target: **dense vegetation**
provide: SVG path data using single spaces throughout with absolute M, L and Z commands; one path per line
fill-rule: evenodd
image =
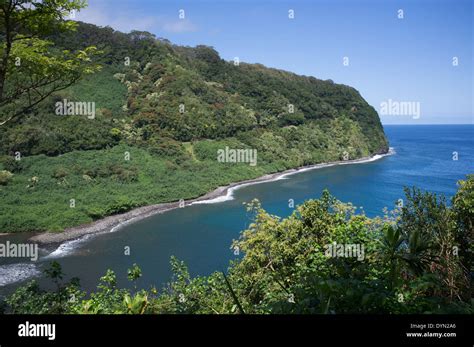
M 328 161 L 357 158 L 388 150 L 387 143 L 376 111 L 351 87 L 253 64 L 225 62 L 211 46 L 180 47 L 146 32 L 133 32 L 126 34 L 84 23 L 78 23 L 75 31 L 49 33 L 44 39 L 59 50 L 79 51 L 94 47 L 95 51 L 90 63 L 102 67 L 66 89 L 57 91 L 20 117 L 0 127 L 0 232 L 36 231 L 58 231 L 138 206 L 196 197 L 219 186 L 277 171 Z M 258 165 L 252 168 L 248 163 L 224 164 L 217 161 L 217 150 L 227 147 L 238 149 L 250 148 L 258 150 Z M 69 101 L 95 102 L 96 112 L 94 120 L 80 115 L 56 115 L 55 104 L 65 99 Z M 75 199 L 75 207 L 71 208 L 70 200 Z
M 253 222 L 231 246 L 239 248 L 244 255 L 231 263 L 226 274 L 217 272 L 207 277 L 190 278 L 186 265 L 176 259 L 171 260 L 175 278 L 162 290 L 122 289 L 117 287 L 115 273 L 110 270 L 102 277 L 96 291 L 88 294 L 81 291 L 78 278 L 62 284 L 62 270 L 56 262 L 45 272 L 57 285 L 57 291 L 44 291 L 33 281 L 17 289 L 3 304 L 7 313 L 103 313 L 107 314 L 188 313 L 208 314 L 273 313 L 474 313 L 472 298 L 472 282 L 474 246 L 474 175 L 469 175 L 466 181 L 460 181 L 458 191 L 449 205 L 445 198 L 413 188 L 406 190 L 405 205 L 380 217 L 371 219 L 356 211 L 352 205 L 339 202 L 326 191 L 319 200 L 310 200 L 295 209 L 294 213 L 285 219 L 270 215 L 255 200 L 248 205 L 249 211 L 253 212 Z M 324 246 L 335 243 L 341 245 L 363 245 L 366 253 L 363 259 L 354 257 L 328 256 Z M 133 282 L 143 275 L 137 265 L 128 271 L 127 277 Z

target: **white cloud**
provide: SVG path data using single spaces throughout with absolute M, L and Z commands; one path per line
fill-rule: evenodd
M 161 32 L 177 33 L 194 32 L 198 29 L 196 25 L 187 19 L 171 20 L 162 16 L 145 16 L 141 13 L 125 8 L 114 8 L 113 5 L 105 6 L 107 3 L 90 2 L 88 7 L 76 14 L 76 20 L 94 24 L 100 26 L 109 26 L 116 30 L 124 32 L 130 32 L 131 30 L 154 31 L 159 36 Z

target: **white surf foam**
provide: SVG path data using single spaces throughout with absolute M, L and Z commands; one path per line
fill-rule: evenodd
M 71 254 L 82 244 L 92 238 L 98 235 L 107 233 L 111 233 L 115 232 L 129 224 L 133 223 L 136 219 L 140 219 L 142 217 L 135 217 L 122 222 L 111 228 L 109 231 L 104 231 L 98 232 L 91 234 L 86 234 L 74 240 L 66 241 L 58 246 L 58 248 L 46 256 L 41 258 L 40 260 L 47 260 L 64 257 L 65 256 Z M 166 212 L 166 210 L 162 212 Z
M 96 234 L 87 234 L 77 239 L 67 241 L 59 245 L 57 249 L 52 252 L 44 257 L 43 257 L 39 260 L 48 260 L 63 257 L 74 252 L 74 251 L 79 245 L 83 243 L 87 240 L 95 235 Z
M 8 264 L 0 266 L 0 286 L 4 286 L 10 284 L 28 279 L 28 278 L 40 275 L 41 272 L 35 264 L 19 263 L 14 264 Z
M 190 203 L 189 206 L 193 205 L 206 204 L 212 204 L 219 203 L 232 200 L 234 199 L 233 194 L 231 188 L 227 190 L 226 195 L 221 196 L 211 199 L 198 201 Z
M 129 224 L 134 222 L 138 217 L 134 217 L 122 222 L 121 222 L 117 225 L 110 229 L 109 233 L 112 233 L 120 229 Z
M 217 197 L 212 199 L 203 200 L 194 202 L 188 205 L 211 204 L 219 203 L 227 201 L 234 200 L 234 193 L 236 190 L 241 188 L 245 186 L 256 184 L 262 182 L 251 182 L 247 183 L 243 183 L 227 189 L 226 194 Z

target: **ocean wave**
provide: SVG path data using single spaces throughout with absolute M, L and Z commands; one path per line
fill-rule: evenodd
M 41 258 L 40 260 L 48 260 L 63 257 L 74 252 L 74 251 L 78 246 L 86 241 L 90 238 L 96 235 L 97 234 L 88 234 L 76 239 L 68 241 L 67 241 L 59 245 L 58 248 L 49 254 Z
M 222 195 L 215 198 L 193 202 L 193 203 L 189 204 L 189 206 L 193 205 L 206 204 L 212 204 L 219 203 L 227 201 L 234 200 L 234 192 L 239 189 L 248 186 L 262 183 L 266 183 L 274 181 L 281 179 L 285 179 L 281 177 L 277 177 L 273 179 L 272 179 L 257 181 L 244 183 L 235 185 L 235 186 L 228 188 L 225 195 Z
M 132 223 L 137 219 L 141 219 L 138 217 L 133 217 L 118 224 L 110 229 L 107 233 L 112 233 L 117 231 L 127 225 Z M 165 212 L 164 210 L 163 212 Z M 104 233 L 103 231 L 102 233 Z
M 193 202 L 189 204 L 189 206 L 194 205 L 206 204 L 210 204 L 221 203 L 227 201 L 234 200 L 232 188 L 229 188 L 226 193 L 226 195 L 219 196 L 215 198 L 211 199 L 204 200 L 198 201 Z
M 59 245 L 58 248 L 46 256 L 41 258 L 40 260 L 48 260 L 53 259 L 60 258 L 73 253 L 79 246 L 95 236 L 107 233 L 112 233 L 135 221 L 137 217 L 121 222 L 113 227 L 108 231 L 103 231 L 90 234 L 86 234 L 76 239 L 64 242 Z
M 371 162 L 376 161 L 387 156 L 393 155 L 396 154 L 395 150 L 393 147 L 389 147 L 389 149 L 387 153 L 381 154 L 377 154 L 369 158 L 362 160 L 351 162 L 344 162 L 340 163 L 341 165 L 354 164 L 363 163 L 367 163 Z
M 279 177 L 280 179 L 284 178 L 285 179 L 289 176 L 300 173 L 308 171 L 335 166 L 344 165 L 362 164 L 376 161 L 384 157 L 396 154 L 394 147 L 389 147 L 388 152 L 383 154 L 377 154 L 369 158 L 358 160 L 353 160 L 345 162 L 344 161 L 340 162 L 328 163 L 317 164 L 309 167 L 304 168 L 283 174 Z
M 0 265 L 0 286 L 3 286 L 17 282 L 19 282 L 35 276 L 40 276 L 41 272 L 36 264 L 18 263 L 14 264 Z

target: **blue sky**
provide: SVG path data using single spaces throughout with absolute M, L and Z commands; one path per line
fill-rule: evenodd
M 117 30 L 128 32 L 133 29 L 149 31 L 176 44 L 192 46 L 202 44 L 213 46 L 225 60 L 231 60 L 238 56 L 241 61 L 260 64 L 349 85 L 359 90 L 364 98 L 380 112 L 382 102 L 416 102 L 420 109 L 419 117 L 408 115 L 381 115 L 383 124 L 473 123 L 473 6 L 471 0 L 352 0 L 274 1 L 244 0 L 236 1 L 194 0 L 190 1 L 128 0 L 89 0 L 89 7 L 77 15 L 76 19 L 102 26 L 109 25 Z M 178 18 L 180 9 L 184 9 L 185 19 Z M 295 11 L 293 20 L 288 17 L 290 9 Z M 349 58 L 349 65 L 344 67 L 343 58 Z M 398 19 L 399 9 L 403 10 L 403 19 Z M 453 67 L 453 57 L 457 57 L 458 65 Z

